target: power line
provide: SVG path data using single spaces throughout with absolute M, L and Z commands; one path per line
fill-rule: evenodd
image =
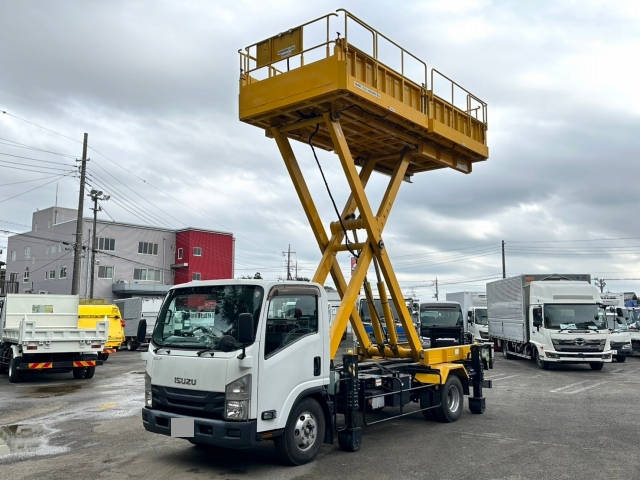
M 16 166 L 10 165 L 4 165 L 2 164 L 3 160 L 0 160 L 0 168 L 5 168 L 15 170 L 31 172 L 35 173 L 48 174 L 50 175 L 55 172 L 43 170 L 39 170 L 28 168 L 24 168 Z M 45 167 L 37 166 L 37 168 L 52 168 L 50 167 Z M 66 170 L 60 169 L 60 171 L 64 171 Z M 10 163 L 14 163 L 16 162 L 12 162 Z
M 83 143 L 75 138 L 66 135 L 49 128 L 43 126 L 31 121 L 18 116 L 9 112 L 5 110 L 0 110 L 1 113 L 41 129 L 69 140 L 78 143 Z
M 44 163 L 64 166 L 69 167 L 75 167 L 75 165 L 68 163 L 64 162 L 60 162 L 45 160 L 37 158 L 19 155 L 9 153 L 5 152 L 0 152 L 0 155 L 8 156 L 16 158 L 29 160 Z
M 0 144 L 4 144 L 13 147 L 18 148 L 22 148 L 34 151 L 38 151 L 72 159 L 77 157 L 71 154 L 62 153 L 54 151 L 32 146 L 23 143 L 8 139 L 0 137 Z
M 45 186 L 65 177 L 71 175 L 75 173 L 75 171 L 71 172 L 66 174 L 67 175 L 62 175 L 52 180 L 48 180 L 47 182 L 40 184 L 34 187 L 13 195 L 0 200 L 0 203 L 3 203 L 9 200 L 13 199 L 30 192 Z
M 52 175 L 43 177 L 39 177 L 35 179 L 26 180 L 14 182 L 4 183 L 6 184 L 0 184 L 0 188 L 1 187 L 20 184 L 34 182 L 47 179 L 49 178 L 58 177 L 60 176 L 56 174 L 57 175 Z

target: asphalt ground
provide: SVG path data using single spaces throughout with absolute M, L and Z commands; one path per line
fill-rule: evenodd
M 631 358 L 622 364 L 607 364 L 603 371 L 593 371 L 587 366 L 564 366 L 548 371 L 538 370 L 533 363 L 523 360 L 505 360 L 500 355 L 488 377 L 494 379 L 494 388 L 485 390 L 487 409 L 484 415 L 472 415 L 467 408 L 458 423 L 444 424 L 424 420 L 420 414 L 391 421 L 365 429 L 361 451 L 354 453 L 341 452 L 336 446 L 324 445 L 315 462 L 299 467 L 282 466 L 277 458 L 272 444 L 268 441 L 253 450 L 237 451 L 197 448 L 186 441 L 145 432 L 140 417 L 144 386 L 143 373 L 144 365 L 139 352 L 123 351 L 111 356 L 91 380 L 74 380 L 70 374 L 34 375 L 19 384 L 9 384 L 6 376 L 0 376 L 0 479 L 116 479 L 300 478 L 564 479 L 640 479 L 640 358 Z

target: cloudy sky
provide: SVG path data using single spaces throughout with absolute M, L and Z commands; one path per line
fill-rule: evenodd
M 418 175 L 402 187 L 385 231 L 385 241 L 404 290 L 428 300 L 437 275 L 443 291 L 482 290 L 487 279 L 501 274 L 500 241 L 505 240 L 507 273 L 540 272 L 588 272 L 603 278 L 640 278 L 640 224 L 637 220 L 640 137 L 640 62 L 640 14 L 636 2 L 540 1 L 454 1 L 309 3 L 296 1 L 181 1 L 0 1 L 0 109 L 8 113 L 0 113 L 0 230 L 25 231 L 33 210 L 54 205 L 57 185 L 59 206 L 75 207 L 79 182 L 69 174 L 81 152 L 82 132 L 89 133 L 89 181 L 111 195 L 104 217 L 127 222 L 181 227 L 186 225 L 234 232 L 236 239 L 236 274 L 260 272 L 269 279 L 284 275 L 282 252 L 290 245 L 296 253 L 299 275 L 312 276 L 319 253 L 276 146 L 260 129 L 238 122 L 238 49 L 343 6 L 488 102 L 490 160 L 476 165 L 471 176 L 445 170 Z M 335 220 L 327 195 L 307 145 L 294 146 L 325 222 Z M 319 156 L 339 205 L 346 199 L 347 188 L 336 157 L 323 151 Z M 640 281 L 608 281 L 611 291 L 640 290 Z M 387 178 L 373 178 L 367 189 L 371 199 L 380 197 Z M 6 233 L 0 233 L 0 249 L 6 250 Z M 348 257 L 340 259 L 348 271 Z

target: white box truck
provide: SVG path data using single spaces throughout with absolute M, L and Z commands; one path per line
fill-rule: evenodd
M 464 331 L 470 335 L 473 341 L 478 341 L 480 342 L 489 340 L 488 331 L 487 306 L 486 294 L 482 292 L 471 292 L 466 291 L 462 292 L 452 292 L 446 294 L 446 301 L 457 302 L 461 305 L 463 315 L 464 327 Z
M 133 351 L 137 350 L 142 345 L 146 345 L 150 340 L 163 299 L 159 297 L 133 297 L 131 298 L 115 300 L 114 303 L 120 310 L 122 318 L 125 322 L 124 332 L 125 338 L 124 344 L 128 350 Z
M 98 360 L 98 353 L 102 351 L 108 338 L 108 320 L 97 321 L 94 328 L 88 329 L 78 328 L 78 296 L 67 295 L 8 294 L 5 299 L 0 314 L 0 370 L 8 374 L 10 382 L 14 383 L 20 381 L 25 371 L 72 372 L 75 378 L 91 378 L 94 374 L 95 366 L 102 363 Z
M 516 356 L 535 360 L 539 368 L 545 369 L 552 363 L 588 363 L 594 371 L 602 369 L 604 363 L 610 363 L 612 359 L 609 330 L 599 314 L 600 292 L 590 284 L 590 275 L 565 274 L 561 275 L 526 274 L 487 283 L 487 295 L 489 326 L 489 336 L 502 351 L 506 358 Z

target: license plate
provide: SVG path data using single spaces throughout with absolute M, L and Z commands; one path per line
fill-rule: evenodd
M 194 420 L 191 418 L 170 418 L 171 434 L 172 437 L 194 437 Z

